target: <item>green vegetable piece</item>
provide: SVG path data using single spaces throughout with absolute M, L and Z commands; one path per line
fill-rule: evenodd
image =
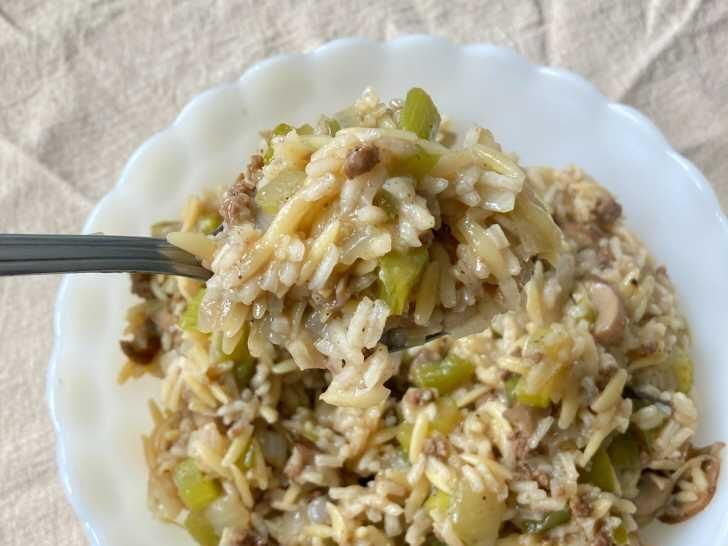
M 341 125 L 336 119 L 332 118 L 324 117 L 323 120 L 324 127 L 325 127 L 328 134 L 333 137 L 341 129 Z
M 269 142 L 268 145 L 264 153 L 263 154 L 263 161 L 266 165 L 270 163 L 273 157 L 274 151 L 273 147 Z
M 173 480 L 177 488 L 178 494 L 183 503 L 191 510 L 198 511 L 205 508 L 222 494 L 222 489 L 219 482 L 208 477 L 201 471 L 193 459 L 188 458 L 178 463 L 174 470 L 173 476 Z
M 287 169 L 282 171 L 265 185 L 256 191 L 255 202 L 261 209 L 270 214 L 276 213 L 281 207 L 302 185 L 306 176 L 304 172 L 296 170 Z
M 617 546 L 626 546 L 629 542 L 629 535 L 627 529 L 623 523 L 613 530 L 612 534 L 612 538 L 614 542 Z
M 461 358 L 454 354 L 450 354 L 443 361 L 427 362 L 422 362 L 415 365 L 411 368 L 411 374 L 413 382 L 418 386 L 424 388 L 433 388 L 437 390 L 440 395 L 448 394 L 471 380 L 474 374 L 475 366 L 470 362 Z
M 471 489 L 467 480 L 461 480 L 456 487 L 451 499 L 449 507 L 449 513 L 452 523 L 453 529 L 465 546 L 495 546 L 505 510 L 505 504 L 499 500 L 495 494 L 489 491 L 477 493 Z
M 583 483 L 587 483 L 597 487 L 604 491 L 613 493 L 617 491 L 619 486 L 618 479 L 614 467 L 606 450 L 601 447 L 595 454 L 592 459 L 590 468 L 582 473 L 581 480 Z
M 236 362 L 244 359 L 248 359 L 252 358 L 249 351 L 248 347 L 249 327 L 249 323 L 244 323 L 241 328 L 242 332 L 240 338 L 231 353 L 227 354 L 230 360 L 236 361 Z
M 374 196 L 373 204 L 384 210 L 390 220 L 395 220 L 399 213 L 396 198 L 388 190 L 381 190 Z
M 293 128 L 292 126 L 286 123 L 280 123 L 274 127 L 271 132 L 272 136 L 284 136 L 288 134 Z
M 506 398 L 509 407 L 513 405 L 517 401 L 516 392 L 516 388 L 521 376 L 516 374 L 509 376 L 504 385 Z
M 386 302 L 392 315 L 401 315 L 407 307 L 408 301 L 413 288 L 420 276 L 429 258 L 427 250 L 421 246 L 404 252 L 392 251 L 379 259 L 379 278 L 380 298 Z
M 551 404 L 550 392 L 545 388 L 540 392 L 534 393 L 528 392 L 525 378 L 521 377 L 517 382 L 514 391 L 516 399 L 518 402 L 526 406 L 540 408 L 548 408 Z
M 252 357 L 247 359 L 243 359 L 235 362 L 233 366 L 233 373 L 236 384 L 241 391 L 247 387 L 255 372 L 255 361 Z
M 304 124 L 296 128 L 286 123 L 280 123 L 274 127 L 271 132 L 271 136 L 285 136 L 291 131 L 295 129 L 296 133 L 300 135 L 309 135 L 313 134 L 313 127 L 308 124 Z
M 441 119 L 438 111 L 431 98 L 423 89 L 415 87 L 409 90 L 406 97 L 404 105 L 400 114 L 400 125 L 402 129 L 413 132 L 423 139 L 434 139 L 437 133 Z
M 184 527 L 196 542 L 202 546 L 218 546 L 220 538 L 215 532 L 213 527 L 202 512 L 196 511 L 191 511 L 185 520 Z
M 446 514 L 449 508 L 451 497 L 443 491 L 438 490 L 430 495 L 427 499 L 424 504 L 425 508 L 429 511 L 439 511 Z
M 543 408 L 547 408 L 551 405 L 552 399 L 557 391 L 561 388 L 565 377 L 568 372 L 565 368 L 554 374 L 543 386 L 539 392 L 529 392 L 527 382 L 525 377 L 521 377 L 518 381 L 514 390 L 517 402 L 530 407 Z
M 548 513 L 541 521 L 531 520 L 526 520 L 521 523 L 522 530 L 529 534 L 533 534 L 546 532 L 570 521 L 571 517 L 571 513 L 569 509 L 566 509 Z
M 240 390 L 246 388 L 255 372 L 255 359 L 250 353 L 248 348 L 249 324 L 242 325 L 243 331 L 237 344 L 227 357 L 234 362 L 232 370 L 236 384 Z
M 393 166 L 393 174 L 397 176 L 411 176 L 418 179 L 423 177 L 431 172 L 439 160 L 440 155 L 428 153 L 425 149 L 418 145 L 415 153 L 396 162 Z
M 214 211 L 199 217 L 197 224 L 199 231 L 207 235 L 211 234 L 214 231 L 218 228 L 222 222 L 222 218 L 218 212 Z
M 689 355 L 682 351 L 677 351 L 672 354 L 668 360 L 674 374 L 676 381 L 677 391 L 688 394 L 692 390 L 694 381 L 694 367 L 693 362 Z
M 641 473 L 641 466 L 639 440 L 638 433 L 631 429 L 624 434 L 615 436 L 607 449 L 607 453 L 610 459 L 620 485 L 623 491 L 628 491 L 637 486 Z
M 412 436 L 413 428 L 413 424 L 403 421 L 398 427 L 396 438 L 405 453 L 409 453 L 410 445 Z
M 628 431 L 627 433 L 616 436 L 612 441 L 607 450 L 608 455 L 612 465 L 617 473 L 625 471 L 637 471 L 641 470 L 640 453 L 638 442 L 634 435 Z
M 304 124 L 296 128 L 286 123 L 280 123 L 271 130 L 271 137 L 282 136 L 286 136 L 290 131 L 295 130 L 298 135 L 311 135 L 314 131 L 310 124 Z M 267 147 L 263 155 L 263 163 L 267 165 L 270 163 L 273 158 L 274 152 L 273 146 L 271 144 L 270 140 L 268 140 Z
M 448 434 L 455 429 L 462 419 L 462 415 L 459 409 L 453 400 L 448 397 L 444 397 L 437 400 L 436 404 L 437 412 L 435 418 L 431 421 L 430 426 L 433 430 L 437 431 L 444 435 Z
M 179 321 L 179 325 L 183 330 L 190 331 L 197 330 L 199 308 L 206 291 L 206 288 L 201 288 L 188 302 L 187 306 L 181 316 Z

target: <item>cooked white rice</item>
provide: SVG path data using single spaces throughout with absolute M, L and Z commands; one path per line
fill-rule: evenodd
M 609 193 L 577 168 L 524 170 L 480 127 L 467 132 L 456 148 L 446 121 L 426 140 L 403 128 L 403 101 L 384 104 L 368 89 L 355 105 L 331 118 L 322 118 L 315 129 L 280 127 L 268 134 L 246 173 L 224 194 L 213 192 L 191 200 L 180 223 L 157 224 L 153 231 L 199 256 L 215 275 L 205 285 L 187 279 L 135 276 L 134 289 L 145 301 L 130 310 L 124 351 L 129 357 L 119 380 L 151 372 L 161 377 L 161 399 L 150 404 L 155 427 L 143 441 L 149 470 L 149 505 L 158 518 L 182 523 L 203 546 L 373 544 L 475 546 L 639 544 L 639 528 L 655 518 L 674 524 L 699 512 L 711 500 L 718 477 L 721 443 L 698 450 L 691 444 L 699 416 L 693 403 L 689 332 L 666 272 L 622 222 L 620 207 Z M 440 330 L 479 333 L 458 339 L 441 338 L 418 349 L 391 353 L 381 340 L 420 339 Z M 405 258 L 386 276 L 394 254 Z

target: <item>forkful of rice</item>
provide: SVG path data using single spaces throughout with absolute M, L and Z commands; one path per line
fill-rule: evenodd
M 373 117 L 368 92 L 349 109 L 319 121 L 316 127 L 280 124 L 267 133 L 247 169 L 222 197 L 218 211 L 206 211 L 198 204 L 187 209 L 183 230 L 167 233 L 168 242 L 197 256 L 213 274 L 203 287 L 187 286 L 186 332 L 213 336 L 224 354 L 248 354 L 257 359 L 271 358 L 269 342 L 290 356 L 286 364 L 302 369 L 325 368 L 332 378 L 321 398 L 333 405 L 368 407 L 388 397 L 385 383 L 399 366 L 396 351 L 448 334 L 456 337 L 484 330 L 495 315 L 517 307 L 535 268 L 555 267 L 562 247 L 562 235 L 518 163 L 495 142 L 490 132 L 477 128 L 469 130 L 458 146 L 450 142 L 454 136 L 425 90 L 412 88 L 404 101 L 392 101 Z M 433 381 L 454 381 L 462 371 L 454 359 L 432 371 Z M 198 226 L 218 221 L 222 227 L 209 234 Z

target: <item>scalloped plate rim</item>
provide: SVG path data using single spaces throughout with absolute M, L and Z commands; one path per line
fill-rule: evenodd
M 83 225 L 82 232 L 87 233 L 108 200 L 123 187 L 133 166 L 155 141 L 175 132 L 181 120 L 198 106 L 204 98 L 222 90 L 245 85 L 245 79 L 264 71 L 269 67 L 279 62 L 289 62 L 296 59 L 309 59 L 323 54 L 331 54 L 342 48 L 361 46 L 376 46 L 384 50 L 395 49 L 399 46 L 418 41 L 438 43 L 443 46 L 457 49 L 461 52 L 474 52 L 497 56 L 523 63 L 531 70 L 554 78 L 564 85 L 577 86 L 585 89 L 603 104 L 611 113 L 629 121 L 632 126 L 660 146 L 665 157 L 680 168 L 697 189 L 706 203 L 713 206 L 724 237 L 728 240 L 728 219 L 721 208 L 714 190 L 703 174 L 691 161 L 675 150 L 661 131 L 650 119 L 633 107 L 610 100 L 589 80 L 578 74 L 563 68 L 547 66 L 532 62 L 524 56 L 510 48 L 488 43 L 476 43 L 456 44 L 443 37 L 424 34 L 411 34 L 387 41 L 376 41 L 361 37 L 348 37 L 329 41 L 308 52 L 279 53 L 256 62 L 249 66 L 237 80 L 213 86 L 195 95 L 181 110 L 170 125 L 147 138 L 134 152 L 127 161 L 117 181 L 93 208 Z M 88 538 L 94 546 L 103 546 L 95 533 L 91 519 L 87 514 L 83 502 L 73 491 L 70 474 L 67 464 L 67 448 L 64 437 L 64 425 L 57 411 L 57 373 L 63 345 L 63 327 L 61 313 L 68 289 L 69 276 L 65 275 L 60 284 L 54 304 L 53 319 L 54 340 L 48 367 L 46 383 L 46 398 L 56 439 L 56 461 L 64 492 L 79 519 Z

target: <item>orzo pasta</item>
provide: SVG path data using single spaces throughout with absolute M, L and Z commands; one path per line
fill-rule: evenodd
M 456 136 L 424 91 L 414 88 L 405 99 L 382 103 L 369 89 L 347 110 L 297 128 L 283 123 L 264 133 L 260 149 L 232 187 L 190 199 L 179 222 L 156 223 L 152 231 L 198 256 L 214 274 L 207 283 L 165 276 L 134 275 L 133 291 L 145 300 L 129 310 L 121 381 L 149 372 L 161 377 L 161 398 L 150 405 L 155 428 L 143 440 L 149 471 L 149 505 L 156 516 L 183 525 L 202 546 L 446 544 L 450 546 L 639 545 L 639 528 L 655 518 L 672 524 L 693 516 L 711 500 L 717 479 L 722 443 L 698 449 L 692 443 L 698 416 L 691 398 L 693 371 L 688 330 L 664 267 L 659 267 L 621 218 L 621 207 L 609 193 L 577 168 L 524 170 L 484 129 L 472 128 L 455 144 Z M 411 350 L 390 351 L 388 347 L 419 342 L 444 331 L 452 334 Z

